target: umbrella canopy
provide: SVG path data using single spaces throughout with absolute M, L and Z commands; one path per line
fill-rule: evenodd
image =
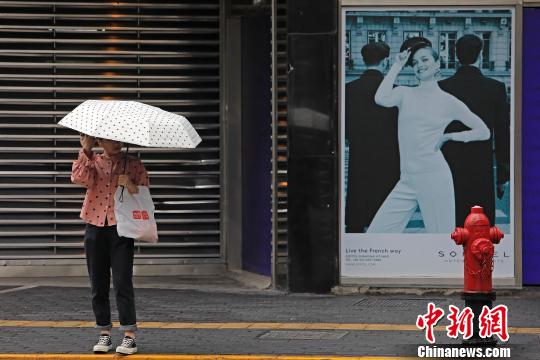
M 193 127 L 185 117 L 149 105 L 134 101 L 96 100 L 87 100 L 78 106 L 61 120 L 59 124 L 85 134 L 95 137 L 119 141 L 131 144 L 150 147 L 189 148 L 194 148 L 201 142 L 201 138 Z

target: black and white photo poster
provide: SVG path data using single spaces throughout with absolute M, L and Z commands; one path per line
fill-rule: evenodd
M 513 47 L 514 10 L 501 8 L 427 8 L 423 9 L 344 7 L 342 11 L 341 70 L 341 273 L 343 277 L 461 277 L 463 272 L 462 249 L 454 244 L 450 236 L 456 226 L 462 227 L 472 205 L 481 205 L 491 224 L 499 227 L 506 236 L 496 248 L 494 278 L 510 278 L 514 277 L 513 198 L 513 132 L 514 84 Z

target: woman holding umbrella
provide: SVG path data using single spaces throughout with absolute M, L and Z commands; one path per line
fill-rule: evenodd
M 133 282 L 134 239 L 117 235 L 120 225 L 126 220 L 115 216 L 115 205 L 114 196 L 118 186 L 122 186 L 131 194 L 138 192 L 138 186 L 148 186 L 148 173 L 139 159 L 129 157 L 121 152 L 123 143 L 142 146 L 170 148 L 194 148 L 201 142 L 201 138 L 187 119 L 178 114 L 165 111 L 159 108 L 135 101 L 101 100 L 87 100 L 78 106 L 61 120 L 59 124 L 81 133 L 80 142 L 82 147 L 72 169 L 72 182 L 83 185 L 87 190 L 80 217 L 86 222 L 86 230 L 84 239 L 87 263 L 92 289 L 92 304 L 97 326 L 101 332 L 98 342 L 94 347 L 94 352 L 107 352 L 112 349 L 110 331 L 112 326 L 109 301 L 110 269 L 112 269 L 113 281 L 120 321 L 120 330 L 124 332 L 125 338 L 115 351 L 124 354 L 133 354 L 137 352 L 135 340 L 136 321 Z M 103 149 L 103 154 L 93 154 L 92 149 L 96 144 L 96 140 Z M 124 190 L 118 200 L 122 202 Z M 149 192 L 143 191 L 139 195 L 143 195 Z
M 116 220 L 114 210 L 114 196 L 117 186 L 123 186 L 132 194 L 138 192 L 138 186 L 148 186 L 148 173 L 139 159 L 129 157 L 127 162 L 124 161 L 125 157 L 121 151 L 122 143 L 114 140 L 98 139 L 97 143 L 104 149 L 102 155 L 91 152 L 97 140 L 93 137 L 81 134 L 80 141 L 82 147 L 77 160 L 73 163 L 71 181 L 87 188 L 80 217 L 86 222 L 84 242 L 88 272 L 91 280 L 92 298 L 92 306 L 96 321 L 96 326 L 100 331 L 100 338 L 92 350 L 96 353 L 105 353 L 113 348 L 110 334 L 112 326 L 109 298 L 110 278 L 111 269 L 119 316 L 120 330 L 124 332 L 125 337 L 116 351 L 123 354 L 133 354 L 138 351 L 135 342 L 136 318 L 133 283 L 133 279 L 134 239 L 119 236 L 116 227 Z

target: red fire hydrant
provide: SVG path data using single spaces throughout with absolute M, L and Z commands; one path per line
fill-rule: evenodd
M 474 206 L 465 221 L 464 228 L 456 228 L 451 237 L 458 245 L 464 245 L 464 293 L 488 293 L 492 292 L 492 279 L 494 248 L 494 244 L 498 244 L 505 235 L 496 227 L 490 227 L 489 220 L 480 206 Z
M 465 300 L 465 305 L 471 308 L 474 314 L 473 331 L 473 337 L 463 343 L 474 344 L 493 345 L 497 342 L 492 338 L 488 338 L 484 339 L 479 336 L 479 328 L 478 319 L 484 305 L 492 309 L 492 303 L 496 297 L 495 293 L 492 288 L 492 280 L 494 249 L 494 244 L 498 244 L 505 235 L 496 227 L 490 227 L 489 220 L 480 206 L 474 206 L 465 220 L 464 228 L 456 228 L 450 237 L 459 245 L 463 245 L 464 249 L 464 290 L 461 298 Z

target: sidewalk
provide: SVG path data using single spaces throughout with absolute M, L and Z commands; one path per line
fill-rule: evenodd
M 238 355 L 243 354 L 309 356 L 322 356 L 326 359 L 343 356 L 366 356 L 415 357 L 418 345 L 426 345 L 424 334 L 416 329 L 415 322 L 418 315 L 425 313 L 428 301 L 448 311 L 448 305 L 465 306 L 457 293 L 448 296 L 441 292 L 423 295 L 391 294 L 316 295 L 310 294 L 290 294 L 278 291 L 258 289 L 265 281 L 255 281 L 248 286 L 228 277 L 175 277 L 171 278 L 137 278 L 136 295 L 139 327 L 137 342 L 142 358 L 170 359 L 148 354 L 203 355 Z M 86 279 L 52 280 L 22 279 L 0 279 L 0 355 L 0 359 L 8 359 L 7 354 L 73 354 L 62 359 L 74 359 L 75 354 L 89 354 L 96 337 Z M 535 288 L 518 291 L 507 291 L 499 293 L 496 304 L 506 304 L 509 310 L 510 341 L 505 346 L 511 347 L 513 359 L 537 359 L 540 352 L 540 290 Z M 461 343 L 446 336 L 444 319 L 436 332 L 437 345 Z M 121 334 L 115 331 L 112 338 L 115 344 L 121 341 Z M 112 295 L 113 320 L 117 319 L 114 299 Z

